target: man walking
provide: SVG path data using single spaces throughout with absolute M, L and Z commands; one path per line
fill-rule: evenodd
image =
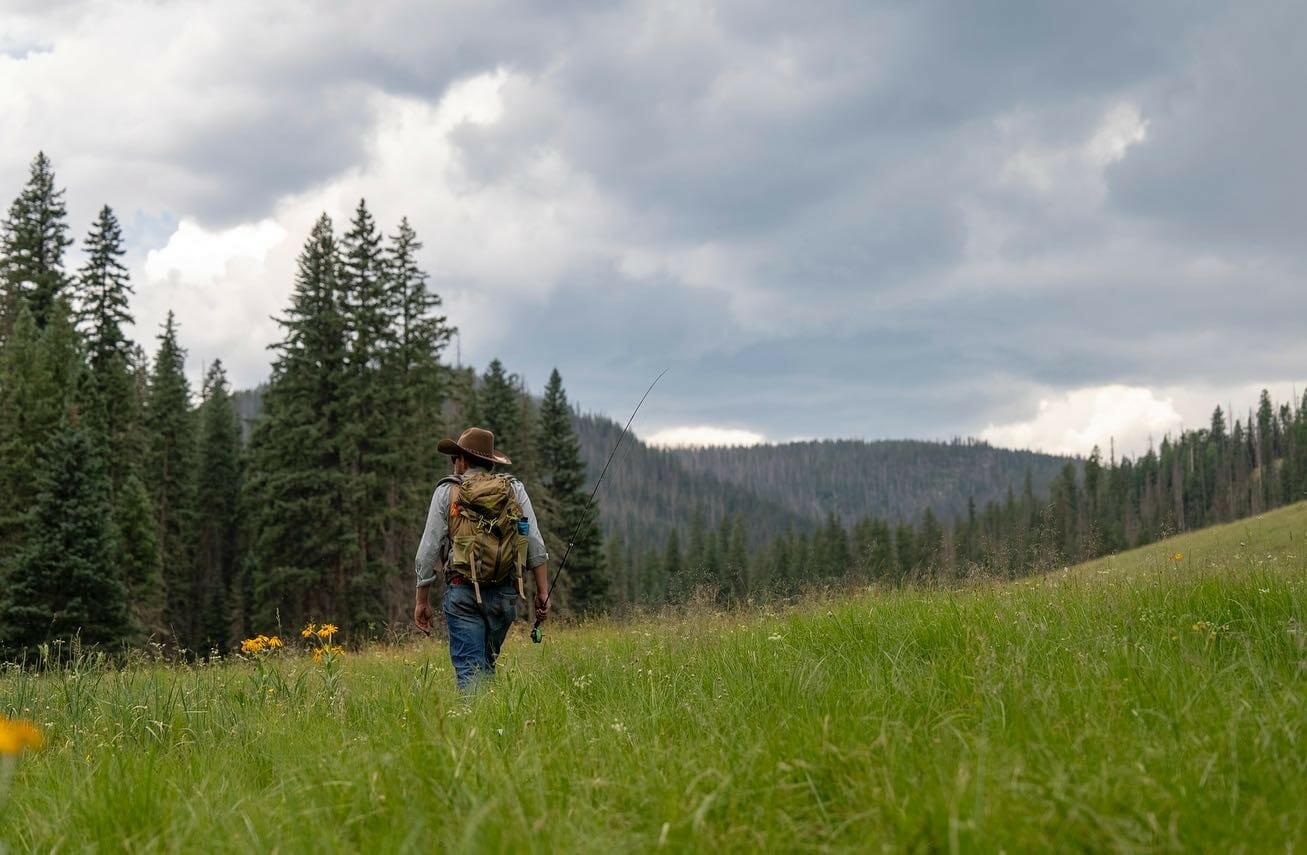
M 515 617 L 518 596 L 525 598 L 522 573 L 529 566 L 535 578 L 535 619 L 543 623 L 549 612 L 546 547 L 527 493 L 520 481 L 506 474 L 494 474 L 494 466 L 512 462 L 494 449 L 494 433 L 471 426 L 455 441 L 443 438 L 437 446 L 440 453 L 451 457 L 454 475 L 442 478 L 435 489 L 416 559 L 416 591 L 415 622 L 422 631 L 429 632 L 433 614 L 429 598 L 438 562 L 443 568 L 447 585 L 443 605 L 448 627 L 450 651 L 459 689 L 468 689 L 480 676 L 493 674 L 500 649 Z

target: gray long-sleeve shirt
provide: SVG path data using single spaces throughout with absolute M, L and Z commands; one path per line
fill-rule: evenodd
M 443 568 L 448 560 L 449 550 L 448 524 L 451 484 L 444 483 L 437 486 L 432 498 L 425 528 L 416 557 L 416 587 L 428 587 L 435 581 L 437 566 Z M 548 558 L 547 549 L 529 498 L 522 483 L 515 478 L 510 480 L 515 497 L 529 521 L 527 567 L 532 568 L 546 562 Z

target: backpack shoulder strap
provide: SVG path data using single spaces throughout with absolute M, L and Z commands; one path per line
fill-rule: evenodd
M 449 517 L 452 518 L 454 509 L 456 508 L 459 497 L 459 493 L 462 482 L 461 476 L 455 475 L 445 475 L 437 484 L 437 490 L 441 485 L 450 484 Z

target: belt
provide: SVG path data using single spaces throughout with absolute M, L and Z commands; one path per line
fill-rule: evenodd
M 473 581 L 459 574 L 452 574 L 446 583 L 451 586 L 472 585 Z M 489 589 L 515 586 L 515 581 L 511 579 L 502 582 L 494 583 L 482 582 L 480 587 Z

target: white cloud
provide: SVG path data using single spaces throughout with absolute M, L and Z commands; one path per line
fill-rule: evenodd
M 1105 454 L 1113 443 L 1118 454 L 1137 454 L 1146 449 L 1150 440 L 1159 440 L 1165 433 L 1178 431 L 1183 423 L 1171 397 L 1160 398 L 1148 388 L 1117 385 L 1074 389 L 1057 397 L 1040 399 L 1036 415 L 1029 419 L 1000 425 L 989 425 L 981 433 L 981 438 L 997 446 L 1037 450 L 1051 453 L 1087 456 L 1096 444 Z
M 271 219 L 223 230 L 209 231 L 189 219 L 183 219 L 164 247 L 147 253 L 144 270 L 147 281 L 158 282 L 177 277 L 191 282 L 215 280 L 227 274 L 230 265 L 240 260 L 261 264 L 271 249 L 287 238 L 287 231 Z
M 1084 147 L 1084 155 L 1090 162 L 1105 166 L 1122 160 L 1131 146 L 1144 142 L 1147 137 L 1148 122 L 1141 114 L 1138 108 L 1133 104 L 1123 103 L 1115 106 L 1106 114 L 1095 134 Z
M 762 434 L 749 430 L 700 425 L 672 427 L 659 430 L 645 440 L 650 445 L 667 448 L 680 447 L 736 446 L 751 446 L 766 443 L 766 437 Z

